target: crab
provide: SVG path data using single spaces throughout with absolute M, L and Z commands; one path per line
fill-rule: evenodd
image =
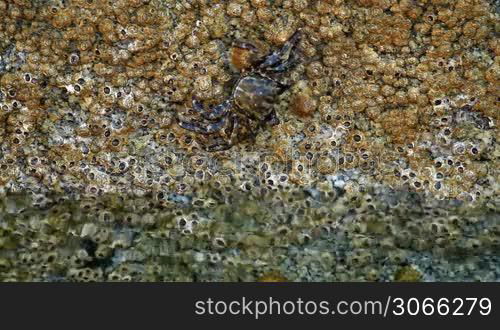
M 280 123 L 274 105 L 275 99 L 291 86 L 277 80 L 275 77 L 288 70 L 297 63 L 296 47 L 300 37 L 300 31 L 296 31 L 285 43 L 281 48 L 256 61 L 248 69 L 243 70 L 233 86 L 231 96 L 219 105 L 206 109 L 201 102 L 193 98 L 191 107 L 201 120 L 189 120 L 179 119 L 178 124 L 184 129 L 207 136 L 218 135 L 204 148 L 208 151 L 221 151 L 229 149 L 241 138 L 245 131 L 254 140 L 258 129 L 267 125 L 274 126 Z M 248 42 L 238 42 L 234 47 L 251 52 L 257 52 L 256 47 Z

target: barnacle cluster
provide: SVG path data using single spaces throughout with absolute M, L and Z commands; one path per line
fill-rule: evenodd
M 355 0 L 228 0 L 122 0 L 114 1 L 80 0 L 0 0 L 0 280 L 267 280 L 498 280 L 500 241 L 498 214 L 498 142 L 500 55 L 498 7 L 486 0 Z M 289 89 L 275 102 L 280 124 L 260 132 L 254 141 L 246 140 L 223 152 L 205 152 L 203 137 L 179 127 L 176 117 L 190 107 L 194 97 L 208 107 L 227 99 L 239 71 L 251 66 L 257 54 L 232 47 L 234 40 L 248 40 L 257 46 L 256 53 L 264 54 L 286 42 L 300 28 L 302 36 L 298 46 L 302 58 L 290 72 Z

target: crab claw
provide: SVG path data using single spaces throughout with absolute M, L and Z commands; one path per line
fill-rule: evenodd
M 259 51 L 257 47 L 250 43 L 245 41 L 239 41 L 234 43 L 231 52 L 231 63 L 237 70 L 242 71 L 246 70 L 252 67 L 258 60 Z

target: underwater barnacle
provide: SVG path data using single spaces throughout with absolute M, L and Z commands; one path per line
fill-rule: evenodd
M 240 76 L 233 89 L 231 98 L 207 111 L 199 101 L 193 99 L 192 105 L 194 110 L 202 116 L 204 123 L 192 121 L 179 120 L 179 125 L 183 128 L 201 134 L 210 135 L 225 129 L 229 131 L 227 140 L 219 140 L 205 148 L 209 151 L 219 151 L 228 149 L 236 142 L 239 126 L 247 126 L 251 137 L 255 136 L 255 130 L 267 123 L 274 125 L 279 123 L 274 107 L 274 98 L 286 90 L 287 86 L 271 77 L 285 71 L 297 61 L 294 52 L 301 34 L 298 30 L 283 46 L 280 50 L 273 52 L 262 60 L 255 66 L 247 72 Z M 245 43 L 238 46 L 242 48 L 251 48 L 255 46 Z M 250 126 L 250 122 L 256 122 L 255 128 Z

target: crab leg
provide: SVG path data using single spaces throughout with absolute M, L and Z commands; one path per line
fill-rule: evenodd
M 179 120 L 179 126 L 180 126 L 185 129 L 195 132 L 203 134 L 211 134 L 219 131 L 224 127 L 226 120 L 225 116 L 224 118 L 217 122 L 208 124 L 209 125 L 203 126 L 198 123 Z
M 202 103 L 198 101 L 193 97 L 192 102 L 192 106 L 195 111 L 199 113 L 203 113 L 205 110 Z
M 201 114 L 203 118 L 213 121 L 219 119 L 228 113 L 228 110 L 229 112 L 231 106 L 231 102 L 228 100 L 216 106 L 212 109 L 209 111 L 204 108 L 202 103 L 193 98 L 192 102 L 193 108 L 195 111 Z
M 229 138 L 229 141 L 220 140 L 217 142 L 207 147 L 206 150 L 210 152 L 221 151 L 230 149 L 234 144 L 238 130 L 239 126 L 238 116 L 231 116 L 231 126 L 230 130 L 231 130 Z
M 275 110 L 273 110 L 268 116 L 266 119 L 267 123 L 272 126 L 279 125 L 280 123 L 280 121 L 277 115 Z
M 231 107 L 231 103 L 230 100 L 228 100 L 214 107 L 210 112 L 206 112 L 202 114 L 203 117 L 209 120 L 215 120 L 220 118 L 226 115 L 229 111 Z
M 258 50 L 257 47 L 250 43 L 245 41 L 238 41 L 233 43 L 233 46 L 238 48 L 245 49 L 253 51 L 257 51 Z
M 231 133 L 229 139 L 229 144 L 233 144 L 235 140 L 236 136 L 238 132 L 239 126 L 239 121 L 237 116 L 232 116 L 231 121 L 232 119 L 232 126 Z
M 232 145 L 226 142 L 219 142 L 221 143 L 216 143 L 207 147 L 206 148 L 207 151 L 211 152 L 222 151 L 230 149 L 232 146 Z
M 297 56 L 293 56 L 295 55 L 292 52 L 289 59 L 276 65 L 272 67 L 266 68 L 266 71 L 274 72 L 275 73 L 279 73 L 283 72 L 296 65 L 298 62 Z

